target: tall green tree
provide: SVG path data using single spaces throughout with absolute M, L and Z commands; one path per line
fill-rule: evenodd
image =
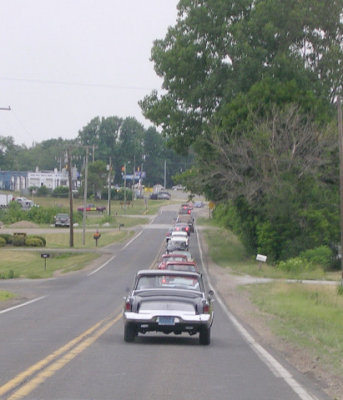
M 287 253 L 293 254 L 303 248 L 314 246 L 321 241 L 335 241 L 337 217 L 337 191 L 333 182 L 323 178 L 328 171 L 332 178 L 337 172 L 337 166 L 332 168 L 332 161 L 337 152 L 334 136 L 327 127 L 334 115 L 333 101 L 342 88 L 343 49 L 341 45 L 343 36 L 342 14 L 343 0 L 207 0 L 179 0 L 177 25 L 170 28 L 164 39 L 155 41 L 152 52 L 156 72 L 163 80 L 164 93 L 159 95 L 154 91 L 139 103 L 145 116 L 162 128 L 170 144 L 181 153 L 191 148 L 196 152 L 197 166 L 183 175 L 190 187 L 201 190 L 214 200 L 230 203 L 240 224 L 241 233 L 246 239 L 246 244 L 255 250 L 267 247 L 275 260 Z M 333 228 L 325 239 L 321 234 L 321 229 L 331 223 Z M 325 201 L 335 204 L 330 215 L 323 210 Z M 304 187 L 314 190 L 309 196 L 303 191 Z M 302 241 L 301 232 L 305 235 Z

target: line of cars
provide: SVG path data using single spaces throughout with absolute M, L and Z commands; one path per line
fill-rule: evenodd
M 144 334 L 148 332 L 160 332 L 166 334 L 173 333 L 177 335 L 186 332 L 190 335 L 199 334 L 199 343 L 203 345 L 209 345 L 211 340 L 211 328 L 213 321 L 212 303 L 214 294 L 212 290 L 206 293 L 202 275 L 189 250 L 189 241 L 191 233 L 194 232 L 194 220 L 191 214 L 187 212 L 193 227 L 193 231 L 187 223 L 182 223 L 182 228 L 176 217 L 176 222 L 165 238 L 166 242 L 166 249 L 155 269 L 141 270 L 137 272 L 132 289 L 125 298 L 123 315 L 124 325 L 124 341 L 133 342 L 139 333 Z

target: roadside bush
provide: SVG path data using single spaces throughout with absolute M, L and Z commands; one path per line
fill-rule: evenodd
M 26 219 L 26 211 L 23 210 L 20 204 L 15 201 L 11 201 L 8 207 L 8 208 L 1 209 L 0 212 L 1 220 L 6 224 L 10 224 Z
M 42 242 L 42 246 L 45 247 L 46 245 L 46 239 L 44 237 L 37 235 L 30 235 L 26 238 L 29 239 L 27 238 L 32 239 L 30 238 L 38 239 Z
M 37 195 L 41 197 L 47 197 L 50 192 L 50 191 L 47 187 L 43 185 L 44 186 L 40 186 L 37 190 Z
M 333 256 L 332 250 L 327 246 L 319 246 L 319 247 L 301 252 L 299 256 L 308 262 L 322 266 L 323 268 L 327 270 L 331 265 Z
M 52 195 L 53 197 L 66 198 L 69 196 L 69 188 L 67 187 L 62 186 L 58 186 L 53 190 Z
M 0 238 L 4 239 L 5 240 L 7 244 L 11 244 L 13 239 L 13 236 L 10 234 L 2 233 L 4 234 L 0 234 Z
M 4 272 L 0 273 L 0 279 L 13 279 L 15 278 L 15 274 L 13 270 L 9 270 L 6 275 Z
M 313 264 L 299 257 L 294 257 L 296 258 L 291 258 L 285 261 L 282 261 L 277 265 L 277 269 L 287 273 L 300 273 L 306 271 L 310 271 L 314 269 L 314 268 Z
M 25 246 L 32 247 L 43 247 L 43 241 L 38 238 L 30 237 L 29 237 L 25 239 Z
M 0 247 L 4 247 L 6 244 L 7 243 L 5 239 L 1 237 L 0 238 Z
M 12 242 L 13 246 L 24 246 L 25 244 L 26 236 L 24 235 L 15 235 L 13 236 L 13 240 Z

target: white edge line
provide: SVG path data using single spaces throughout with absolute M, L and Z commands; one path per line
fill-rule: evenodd
M 228 309 L 217 293 L 216 294 L 216 298 L 224 312 L 254 351 L 267 366 L 275 376 L 281 377 L 302 400 L 318 400 L 316 396 L 311 395 L 294 379 L 289 371 L 285 368 L 266 350 L 259 344 L 255 340 L 248 332 L 238 321 Z M 201 261 L 203 266 L 205 266 L 203 258 L 203 254 L 198 232 L 196 227 L 196 232 Z M 203 268 L 206 278 L 211 289 L 213 289 L 213 286 L 211 282 L 206 268 Z
M 1 311 L 0 310 L 0 314 L 3 314 L 14 310 L 31 304 L 36 302 L 42 300 L 48 296 L 42 296 L 37 298 L 36 298 L 27 302 L 14 306 Z
M 144 232 L 142 231 L 140 231 L 137 235 L 132 238 L 121 250 L 124 250 L 135 240 Z
M 113 256 L 103 264 L 99 267 L 93 271 L 88 274 L 87 276 L 89 277 L 103 269 L 106 266 L 117 257 L 117 254 Z M 141 235 L 143 231 L 140 231 L 137 235 L 132 238 L 121 250 L 122 250 L 126 249 L 129 245 Z
M 88 277 L 96 273 L 102 269 L 109 263 L 114 259 L 115 259 L 117 255 L 115 255 L 113 256 L 103 264 L 95 270 L 91 272 L 87 275 Z

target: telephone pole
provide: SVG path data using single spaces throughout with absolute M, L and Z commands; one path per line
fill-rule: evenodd
M 3 111 L 11 111 L 11 107 L 9 106 L 7 107 L 1 107 L 0 110 Z
M 88 158 L 89 148 L 90 147 L 86 146 L 85 169 L 84 190 L 84 194 L 83 213 L 83 223 L 82 240 L 82 244 L 85 245 L 85 237 L 86 217 L 86 208 L 87 204 L 88 176 Z
M 111 216 L 111 179 L 112 167 L 112 163 L 111 156 L 109 160 L 108 171 L 108 208 L 107 206 L 108 211 L 107 212 L 108 216 Z
M 74 245 L 73 223 L 73 202 L 72 183 L 72 174 L 71 167 L 72 169 L 71 161 L 71 157 L 70 150 L 68 147 L 67 152 L 67 158 L 68 170 L 69 190 L 69 204 L 70 224 L 70 247 L 73 247 Z
M 337 99 L 338 117 L 338 132 L 339 140 L 340 172 L 340 218 L 341 238 L 340 255 L 342 272 L 341 279 L 341 286 L 343 286 L 343 132 L 342 115 L 341 100 L 339 95 Z

